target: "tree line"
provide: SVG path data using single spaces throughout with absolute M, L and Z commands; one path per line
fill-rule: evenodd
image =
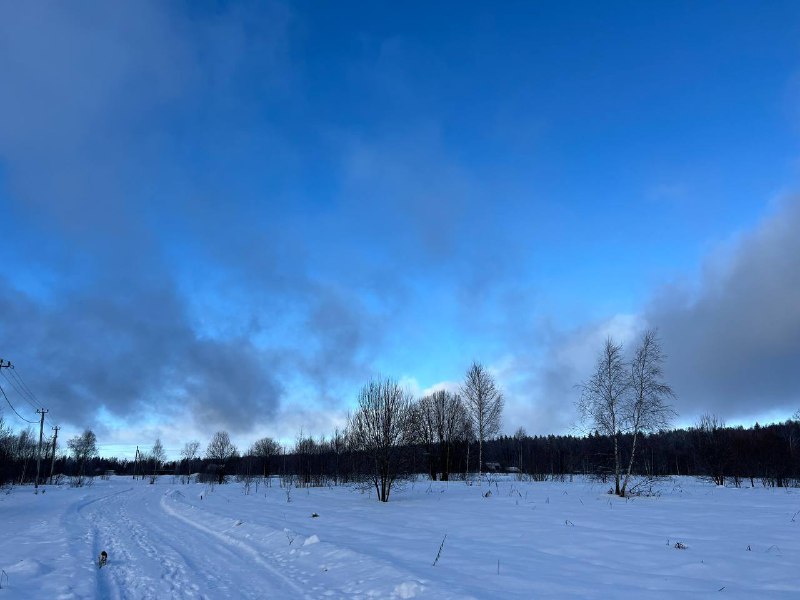
M 575 404 L 588 431 L 584 436 L 528 436 L 521 427 L 514 436 L 498 436 L 505 397 L 490 372 L 478 361 L 471 364 L 458 391 L 439 390 L 416 400 L 392 378 L 373 379 L 362 387 L 346 427 L 327 438 L 315 438 L 299 434 L 292 445 L 265 438 L 240 451 L 226 431 L 216 431 L 204 449 L 198 440 L 187 442 L 176 461 L 167 461 L 160 439 L 133 461 L 98 457 L 95 433 L 88 430 L 68 441 L 69 454 L 56 455 L 54 444 L 49 459 L 55 472 L 77 486 L 85 483 L 87 478 L 112 472 L 155 481 L 158 476 L 171 475 L 186 483 L 193 477 L 219 485 L 234 478 L 244 482 L 246 492 L 254 482 L 270 482 L 277 475 L 282 485 L 299 487 L 356 483 L 374 491 L 377 499 L 386 503 L 397 481 L 422 474 L 433 480 L 480 479 L 484 471 L 504 470 L 531 479 L 560 478 L 575 474 L 589 475 L 611 483 L 610 492 L 625 496 L 643 480 L 668 475 L 704 476 L 720 484 L 794 486 L 800 481 L 800 410 L 793 420 L 765 427 L 731 428 L 714 415 L 705 415 L 693 428 L 669 430 L 669 423 L 676 414 L 668 402 L 675 396 L 663 375 L 664 356 L 655 330 L 644 331 L 630 356 L 625 356 L 622 346 L 609 337 L 598 354 L 593 374 L 578 386 L 579 398 Z M 0 485 L 32 482 L 36 452 L 32 429 L 14 434 L 0 417 Z
M 794 487 L 800 486 L 800 413 L 793 418 L 778 424 L 730 427 L 714 415 L 705 415 L 693 427 L 652 432 L 639 436 L 631 474 L 640 479 L 676 475 L 703 477 L 720 485 Z M 221 444 L 222 454 L 206 453 L 198 442 L 189 442 L 189 451 L 178 460 L 163 462 L 156 471 L 159 476 L 168 475 L 184 481 L 197 477 L 210 481 L 279 481 L 285 485 L 300 487 L 371 483 L 372 459 L 348 442 L 343 431 L 326 438 L 299 437 L 288 446 L 265 437 L 243 451 Z M 489 438 L 483 442 L 484 466 L 498 464 L 499 470 L 518 474 L 520 478 L 536 480 L 561 479 L 577 474 L 590 476 L 608 482 L 611 492 L 614 484 L 614 439 L 595 430 L 586 435 L 562 435 L 530 436 L 520 429 L 515 434 Z M 397 480 L 413 476 L 433 479 L 472 480 L 477 470 L 478 441 L 454 437 L 440 446 L 417 442 L 408 443 L 396 449 Z M 80 456 L 56 453 L 55 478 L 94 477 L 113 471 L 118 475 L 151 477 L 154 466 L 149 456 L 139 461 L 84 455 L 82 465 Z M 8 427 L 0 426 L 0 485 L 31 483 L 35 474 L 35 454 L 29 442 L 30 432 L 12 433 Z M 627 464 L 633 444 L 633 434 L 627 433 L 617 437 L 617 452 Z

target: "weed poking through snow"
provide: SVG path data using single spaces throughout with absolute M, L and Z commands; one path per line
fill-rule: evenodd
M 445 534 L 441 543 L 438 551 L 434 561 L 432 565 L 433 566 L 435 567 L 438 562 L 440 558 L 447 534 Z

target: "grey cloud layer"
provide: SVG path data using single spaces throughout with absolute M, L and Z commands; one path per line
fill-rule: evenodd
M 122 293 L 101 288 L 85 289 L 68 297 L 61 297 L 56 305 L 49 306 L 10 288 L 0 279 L 0 336 L 6 349 L 13 349 L 12 357 L 41 400 L 47 403 L 56 422 L 83 426 L 94 424 L 99 408 L 104 407 L 114 416 L 146 422 L 154 413 L 190 417 L 201 423 L 218 424 L 237 430 L 252 427 L 251 409 L 269 419 L 277 409 L 282 389 L 271 371 L 262 368 L 268 359 L 244 339 L 216 340 L 199 338 L 188 324 L 179 299 L 167 289 L 133 289 L 129 284 Z
M 537 411 L 550 421 L 550 415 L 562 414 L 561 425 L 576 417 L 572 405 L 578 396 L 574 385 L 589 377 L 596 356 L 606 336 L 612 336 L 631 352 L 643 327 L 657 327 L 667 356 L 665 373 L 676 394 L 675 405 L 682 423 L 691 423 L 704 412 L 715 413 L 724 419 L 750 421 L 771 414 L 787 418 L 800 407 L 800 231 L 800 198 L 790 198 L 753 229 L 708 257 L 698 282 L 694 285 L 677 284 L 659 291 L 641 314 L 625 316 L 588 324 L 570 332 L 551 332 L 542 336 L 550 341 L 542 359 L 529 367 L 540 399 Z
M 708 262 L 696 293 L 672 289 L 662 292 L 646 312 L 646 321 L 660 328 L 669 357 L 668 372 L 679 396 L 678 403 L 682 414 L 693 414 L 707 410 L 731 418 L 756 416 L 770 410 L 781 411 L 789 415 L 800 406 L 800 199 L 792 198 L 765 220 L 755 230 L 744 235 L 725 252 Z

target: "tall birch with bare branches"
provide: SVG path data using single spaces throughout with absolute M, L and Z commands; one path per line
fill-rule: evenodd
M 625 419 L 625 408 L 626 396 L 630 387 L 630 379 L 621 344 L 616 344 L 612 338 L 608 337 L 597 360 L 594 373 L 589 380 L 580 385 L 581 395 L 577 407 L 584 422 L 590 422 L 598 432 L 613 439 L 615 482 L 615 493 L 620 496 L 621 488 L 621 472 L 619 439 Z
M 474 361 L 466 373 L 464 382 L 461 387 L 461 395 L 479 444 L 479 452 L 478 473 L 480 481 L 482 470 L 482 447 L 483 441 L 499 432 L 504 401 L 502 392 L 498 389 L 492 376 L 483 365 Z
M 675 412 L 667 402 L 676 396 L 671 387 L 664 381 L 663 364 L 666 358 L 662 351 L 656 330 L 650 329 L 643 333 L 629 367 L 628 399 L 626 403 L 626 419 L 628 423 L 628 430 L 632 435 L 632 445 L 627 469 L 620 492 L 620 496 L 625 496 L 628 484 L 630 480 L 640 433 L 655 431 L 668 425 Z

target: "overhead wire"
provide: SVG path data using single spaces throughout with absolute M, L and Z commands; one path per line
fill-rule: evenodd
M 16 391 L 18 395 L 35 409 L 39 408 L 31 401 L 24 391 L 16 381 L 5 372 L 11 369 L 6 369 L 0 371 L 0 372 L 9 384 Z
M 35 404 L 39 404 L 38 398 L 36 396 L 31 390 L 25 381 L 21 377 L 21 376 L 16 368 L 10 368 L 11 376 L 15 378 L 22 388 L 24 389 L 28 396 Z
M 0 372 L 21 398 L 27 402 L 32 408 L 38 412 L 40 408 L 40 404 L 36 396 L 13 365 L 10 369 L 2 369 Z M 46 412 L 45 419 L 51 427 L 55 427 L 55 424 Z M 20 415 L 12 405 L 12 410 L 22 419 L 29 423 L 36 424 L 36 422 L 29 421 Z M 4 391 L 3 394 L 11 406 L 10 402 Z
M 22 420 L 30 424 L 37 424 L 37 421 L 32 421 L 27 419 L 21 415 L 19 413 L 15 408 L 8 398 L 1 385 L 0 387 L 0 391 L 8 404 L 16 415 L 18 417 Z

